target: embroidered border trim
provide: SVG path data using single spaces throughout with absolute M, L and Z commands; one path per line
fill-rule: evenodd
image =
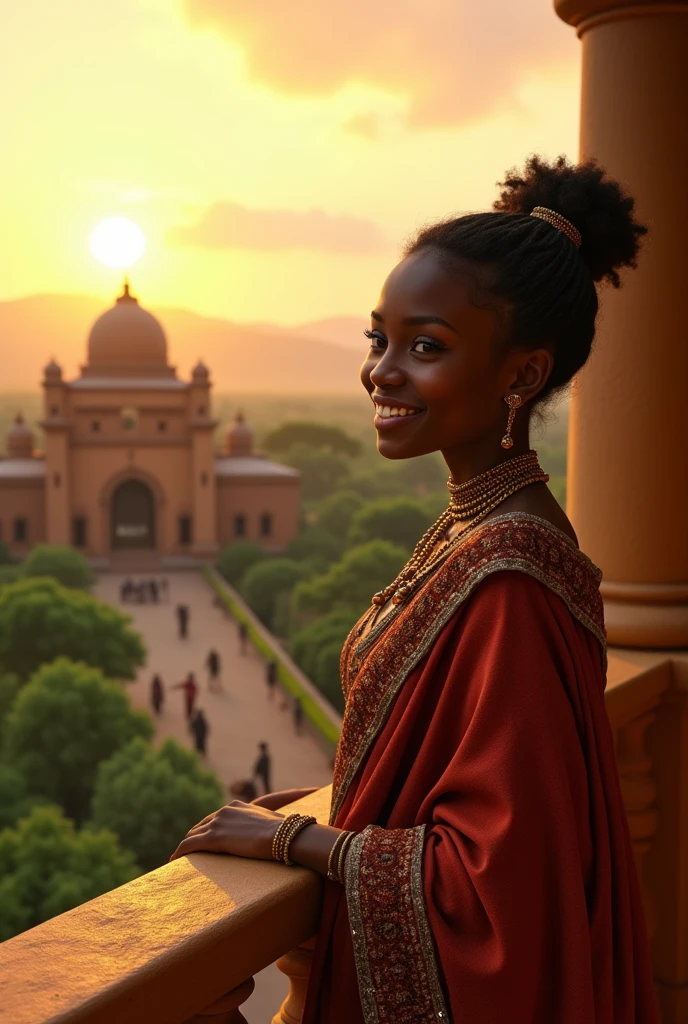
M 408 675 L 428 652 L 439 634 L 460 605 L 487 575 L 506 569 L 521 571 L 537 579 L 563 599 L 570 612 L 600 640 L 603 667 L 606 667 L 606 643 L 602 601 L 599 591 L 601 572 L 587 556 L 580 552 L 566 535 L 540 518 L 523 513 L 510 513 L 484 524 L 457 549 L 437 573 L 430 578 L 408 606 L 403 606 L 392 624 L 383 621 L 386 631 L 365 656 L 347 641 L 348 671 L 343 674 L 346 696 L 344 720 L 335 763 L 330 824 L 334 824 L 349 787 L 388 714 L 392 704 Z M 368 648 L 369 633 L 358 646 Z
M 434 945 L 425 907 L 422 872 L 425 825 L 407 829 L 388 830 L 371 825 L 353 840 L 347 856 L 345 874 L 346 897 L 362 1008 L 365 1024 L 435 1024 L 449 1019 L 437 969 Z

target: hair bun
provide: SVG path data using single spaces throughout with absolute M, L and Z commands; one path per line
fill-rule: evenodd
M 626 193 L 618 182 L 606 177 L 606 173 L 593 158 L 579 164 L 571 164 L 563 154 L 551 165 L 535 154 L 528 158 L 523 173 L 513 168 L 499 185 L 502 190 L 499 199 L 493 205 L 494 211 L 529 214 L 537 206 L 545 207 L 562 215 L 576 227 L 583 240 L 578 252 L 587 265 L 594 281 L 608 280 L 617 288 L 620 283 L 618 268 L 627 267 L 635 268 L 641 238 L 648 230 L 633 218 L 634 199 Z

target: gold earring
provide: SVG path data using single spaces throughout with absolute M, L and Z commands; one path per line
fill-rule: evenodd
M 506 433 L 500 442 L 503 448 L 508 449 L 513 446 L 513 439 L 511 436 L 511 430 L 517 408 L 522 404 L 522 400 L 519 394 L 510 394 L 503 399 L 509 407 L 509 413 Z

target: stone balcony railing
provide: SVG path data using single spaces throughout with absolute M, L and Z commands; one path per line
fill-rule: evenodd
M 272 1024 L 299 1024 L 309 969 L 308 939 L 317 931 L 322 882 L 309 870 L 209 854 L 197 854 L 174 862 L 0 945 L 0 1022 L 14 1024 L 237 1024 L 244 1020 L 239 1007 L 250 996 L 253 975 L 276 960 L 291 982 L 291 992 L 281 1009 L 276 1007 Z M 607 708 L 615 737 L 620 779 L 643 890 L 657 986 L 664 1024 L 684 1024 L 688 1019 L 688 658 L 619 650 L 610 657 Z M 327 821 L 330 793 L 325 788 L 294 805 Z

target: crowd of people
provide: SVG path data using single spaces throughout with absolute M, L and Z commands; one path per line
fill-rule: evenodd
M 182 690 L 185 715 L 196 751 L 205 759 L 210 725 L 205 711 L 196 704 L 200 687 L 194 672 L 190 670 L 184 679 L 170 684 L 169 690 Z M 271 792 L 272 759 L 267 742 L 261 741 L 258 745 L 258 754 L 251 777 L 239 780 L 228 787 L 230 794 L 249 801 L 259 795 Z M 127 579 L 120 588 L 121 602 L 159 603 L 163 594 L 165 603 L 169 601 L 169 588 L 166 580 L 150 580 L 135 583 Z M 204 665 L 207 676 L 208 693 L 225 693 L 222 681 L 222 660 L 218 651 L 213 648 L 208 651 Z M 166 699 L 166 687 L 160 674 L 156 672 L 150 681 L 150 702 L 156 718 L 162 715 Z M 291 710 L 296 735 L 301 735 L 303 724 L 303 706 L 298 696 L 292 699 L 286 691 L 282 691 L 281 710 Z M 273 702 L 278 682 L 278 662 L 273 658 L 265 661 L 265 677 L 268 699 Z M 178 637 L 183 640 L 189 637 L 190 613 L 189 605 L 177 604 L 175 610 Z M 244 656 L 249 653 L 249 632 L 245 623 L 237 624 L 240 655 Z

